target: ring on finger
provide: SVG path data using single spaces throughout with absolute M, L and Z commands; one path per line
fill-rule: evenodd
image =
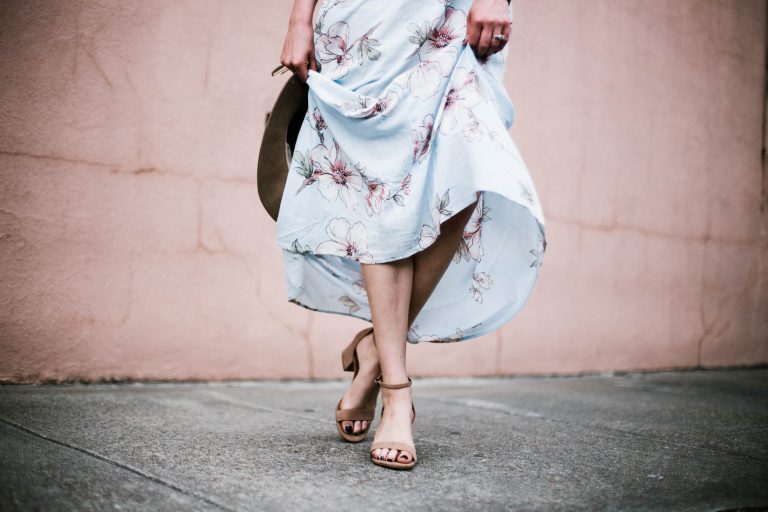
M 492 36 L 492 39 L 495 39 L 501 41 L 506 41 L 506 36 L 503 34 L 496 34 Z

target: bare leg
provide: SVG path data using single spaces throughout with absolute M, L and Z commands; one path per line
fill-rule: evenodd
M 406 340 L 407 330 L 446 270 L 458 246 L 463 229 L 476 203 L 474 203 L 441 225 L 441 235 L 430 247 L 412 257 L 382 265 L 362 265 L 362 271 L 368 293 L 382 378 L 385 383 L 394 384 L 407 382 L 406 361 Z M 394 440 L 412 444 L 411 412 L 412 387 L 399 389 L 381 389 L 384 406 L 384 412 L 374 440 Z M 374 451 L 374 457 L 408 464 L 414 457 L 410 452 L 393 449 L 381 448 Z M 414 290 L 419 292 L 414 298 Z
M 406 353 L 406 335 L 408 328 L 408 318 L 413 282 L 413 257 L 408 257 L 403 259 L 382 264 L 362 264 L 362 272 L 366 285 L 375 335 L 375 341 L 380 363 L 383 382 L 393 384 L 407 382 L 405 359 Z M 412 417 L 411 406 L 411 387 L 400 389 L 381 389 L 384 409 L 380 425 L 375 434 L 374 441 L 384 439 L 413 444 L 411 426 Z M 376 450 L 379 458 L 407 463 L 412 460 L 412 454 L 405 452 L 398 457 L 398 450 L 389 450 L 385 448 Z
M 441 224 L 441 233 L 435 242 L 426 249 L 417 253 L 411 257 L 375 266 L 384 268 L 388 265 L 397 264 L 389 273 L 406 270 L 412 275 L 411 282 L 407 326 L 399 326 L 395 329 L 398 340 L 405 333 L 424 305 L 449 265 L 462 237 L 463 231 L 477 202 L 475 202 Z M 353 381 L 342 399 L 342 407 L 357 407 L 374 402 L 378 390 L 373 381 L 383 370 L 379 363 L 380 356 L 377 350 L 382 333 L 380 329 L 394 328 L 392 321 L 384 321 L 381 327 L 375 326 L 375 332 L 363 339 L 358 345 L 360 368 L 358 375 Z M 372 288 L 376 290 L 380 287 L 379 281 L 383 281 L 384 290 L 388 287 L 387 274 L 383 274 L 381 279 L 377 279 L 377 269 L 369 269 L 372 265 L 362 264 L 361 269 L 369 294 Z M 359 433 L 368 427 L 368 421 L 344 421 L 341 426 L 349 433 Z M 402 348 L 402 373 L 405 373 L 405 344 Z M 406 260 L 412 260 L 412 271 L 403 264 Z M 384 311 L 379 314 L 380 318 L 389 319 L 388 313 Z M 386 375 L 382 375 L 385 382 L 390 382 Z
M 478 199 L 441 224 L 441 231 L 439 237 L 428 248 L 413 255 L 414 261 L 414 273 L 413 288 L 410 301 L 409 327 L 425 304 L 450 264 L 453 256 L 458 248 L 465 228 L 479 199 L 479 192 Z

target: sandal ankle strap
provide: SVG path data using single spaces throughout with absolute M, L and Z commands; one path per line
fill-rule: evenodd
M 382 382 L 382 375 L 380 374 L 375 380 L 376 384 L 383 388 L 392 389 L 399 389 L 409 387 L 412 385 L 412 381 L 410 377 L 408 377 L 408 381 L 406 383 L 394 384 L 387 384 Z

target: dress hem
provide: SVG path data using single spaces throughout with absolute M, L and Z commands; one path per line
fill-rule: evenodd
M 461 337 L 448 337 L 435 339 L 411 340 L 406 336 L 407 343 L 414 345 L 421 343 L 435 343 L 439 344 L 460 342 L 474 339 L 489 334 L 499 329 L 516 317 L 529 301 L 539 276 L 538 271 L 536 277 L 532 280 L 530 290 L 526 295 L 526 299 L 520 304 L 518 308 L 512 309 L 498 321 L 488 326 L 483 330 Z M 287 298 L 287 301 L 308 310 L 323 313 L 334 314 L 351 317 L 366 321 L 373 325 L 372 319 L 367 316 L 353 313 L 327 309 L 315 308 L 301 302 L 295 296 Z
M 394 256 L 391 253 L 376 259 L 376 261 L 362 261 L 358 259 L 352 259 L 358 263 L 375 264 L 387 263 L 407 258 L 429 248 L 432 244 L 425 247 L 421 247 L 417 240 L 415 244 L 416 248 L 410 247 L 405 255 L 398 255 Z M 496 191 L 485 189 L 476 189 L 473 194 L 479 192 L 484 193 L 489 192 L 497 194 L 510 201 L 526 209 L 531 216 L 535 219 L 542 236 L 546 241 L 546 223 L 539 219 L 534 213 L 529 206 L 523 202 Z M 302 252 L 291 250 L 293 240 L 288 246 L 278 239 L 278 246 L 287 251 L 299 254 L 304 254 L 308 252 L 315 256 L 334 256 L 347 259 L 351 259 L 344 255 L 330 252 L 319 252 L 314 249 Z M 455 209 L 451 215 L 447 216 L 438 223 L 438 227 L 434 241 L 443 231 L 439 227 L 475 201 L 474 199 L 467 202 L 462 203 L 460 207 Z
M 518 315 L 530 299 L 540 273 L 540 267 L 538 267 L 534 278 L 531 282 L 529 288 L 525 294 L 526 299 L 515 308 L 510 309 L 508 313 L 502 316 L 497 320 L 480 331 L 461 337 L 447 337 L 435 339 L 412 340 L 406 337 L 407 342 L 414 345 L 420 343 L 451 343 L 465 341 L 480 337 L 498 330 Z M 296 298 L 300 295 L 289 296 L 288 301 L 309 310 L 318 312 L 335 314 L 357 318 L 372 323 L 372 319 L 366 315 L 329 309 L 316 308 L 301 302 Z M 512 199 L 505 195 L 499 194 L 508 200 L 513 202 L 522 207 L 535 219 L 545 241 L 546 239 L 546 225 L 540 221 L 528 206 L 520 201 Z M 429 246 L 422 248 L 417 244 L 418 249 L 397 258 L 384 261 L 379 260 L 375 263 L 384 263 L 409 257 L 428 248 Z M 465 203 L 444 219 L 437 224 L 441 225 L 448 220 L 473 203 L 473 200 Z M 351 259 L 341 255 L 330 253 L 318 253 L 310 251 L 311 255 L 317 256 L 322 255 L 335 256 L 340 258 Z M 484 190 L 475 190 L 474 193 L 481 192 L 499 193 L 494 191 Z M 295 253 L 287 248 L 280 246 L 284 250 Z M 434 240 L 443 232 L 440 230 Z

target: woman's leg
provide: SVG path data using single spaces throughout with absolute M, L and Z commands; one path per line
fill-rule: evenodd
M 407 382 L 407 378 L 405 362 L 410 298 L 413 286 L 413 257 L 408 257 L 403 259 L 382 264 L 362 264 L 362 272 L 368 295 L 375 335 L 375 341 L 380 363 L 383 383 L 394 384 Z M 381 389 L 384 410 L 380 425 L 375 434 L 374 441 L 384 439 L 413 444 L 411 426 L 411 387 L 401 389 Z M 395 460 L 398 450 L 379 449 L 381 459 Z M 406 463 L 412 461 L 412 454 L 403 453 L 397 461 Z
M 479 199 L 479 192 L 477 199 L 472 203 L 441 224 L 441 231 L 439 236 L 432 245 L 414 255 L 414 276 L 409 317 L 409 327 L 428 300 L 441 278 L 449 266 L 462 238 L 464 230 Z
M 407 271 L 412 277 L 409 300 L 407 325 L 400 334 L 405 333 L 426 302 L 450 263 L 462 237 L 464 229 L 477 203 L 475 202 L 441 224 L 441 233 L 432 245 L 408 258 L 389 263 L 372 265 L 362 264 L 361 268 L 369 295 L 371 289 L 377 290 L 382 287 L 386 296 L 389 274 Z M 379 355 L 377 348 L 382 335 L 380 331 L 393 322 L 384 321 L 384 327 L 374 326 L 374 332 L 360 341 L 357 348 L 360 365 L 358 375 L 353 381 L 342 399 L 342 408 L 354 407 L 373 402 L 378 391 L 373 381 L 378 374 L 383 372 L 379 362 Z M 341 426 L 349 433 L 359 433 L 367 428 L 368 421 L 344 421 Z M 387 319 L 388 311 L 383 311 L 377 316 Z M 402 345 L 403 373 L 405 366 L 404 359 L 405 345 Z M 380 267 L 384 273 L 377 277 L 378 269 L 371 266 Z M 412 269 L 408 269 L 406 261 L 412 261 Z M 390 382 L 384 374 L 384 382 Z M 395 266 L 387 270 L 387 265 Z
M 462 233 L 476 203 L 474 203 L 441 225 L 441 236 L 428 248 L 411 257 L 386 264 L 362 265 L 362 271 L 367 289 L 383 383 L 394 384 L 407 382 L 406 359 L 406 338 L 408 329 L 443 275 L 458 247 Z M 412 444 L 411 412 L 412 387 L 397 389 L 381 388 L 384 412 L 374 440 L 386 439 Z M 374 457 L 407 463 L 412 460 L 413 454 L 392 449 L 380 448 L 375 451 Z

